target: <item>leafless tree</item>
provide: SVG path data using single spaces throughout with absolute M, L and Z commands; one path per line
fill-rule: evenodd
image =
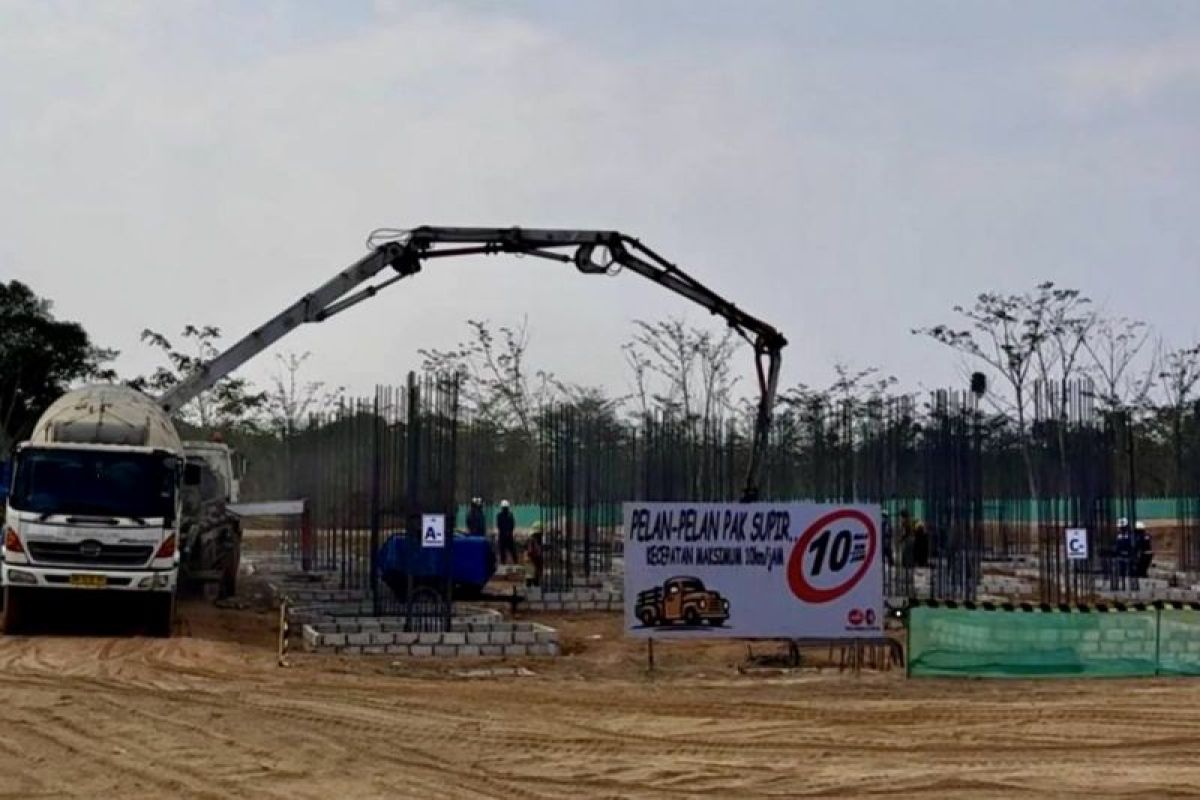
M 651 365 L 649 360 L 634 343 L 630 342 L 622 346 L 622 350 L 626 363 L 629 367 L 632 374 L 633 382 L 632 389 L 637 400 L 640 417 L 644 419 L 650 412 L 649 377 L 648 373 Z
M 462 380 L 461 396 L 464 407 L 472 414 L 505 428 L 516 428 L 527 434 L 533 433 L 537 408 L 561 396 L 561 384 L 551 372 L 540 370 L 531 371 L 526 364 L 529 339 L 527 319 L 518 326 L 499 326 L 494 333 L 488 321 L 468 320 L 471 337 L 450 350 L 420 350 L 424 370 L 458 374 Z
M 310 352 L 299 353 L 289 352 L 275 355 L 279 368 L 271 378 L 271 389 L 267 394 L 265 409 L 270 427 L 286 437 L 295 432 L 300 424 L 311 415 L 329 411 L 337 407 L 344 396 L 344 387 L 328 388 L 324 381 L 313 381 L 302 379 L 301 374 L 304 365 L 311 356 Z
M 1042 283 L 1033 292 L 1008 295 L 990 292 L 979 294 L 971 307 L 955 306 L 954 311 L 965 319 L 966 327 L 960 328 L 945 324 L 914 330 L 916 334 L 927 336 L 982 363 L 1000 375 L 1011 394 L 1009 399 L 1017 430 L 1031 495 L 1037 497 L 1037 483 L 1030 450 L 1030 405 L 1033 398 L 1032 386 L 1043 348 L 1054 341 L 1056 320 L 1060 320 L 1060 308 L 1075 308 L 1079 303 L 1078 294 L 1067 290 L 1055 290 L 1053 283 Z
M 681 419 L 699 424 L 704 431 L 711 431 L 733 408 L 733 391 L 738 379 L 733 372 L 734 359 L 742 343 L 732 330 L 718 332 L 687 325 L 684 319 L 674 318 L 657 322 L 635 321 L 636 333 L 623 349 L 633 375 L 634 388 L 644 415 L 653 405 L 679 415 Z M 660 391 L 652 389 L 652 375 L 660 379 Z
M 1148 347 L 1151 342 L 1151 330 L 1146 323 L 1122 317 L 1112 318 L 1097 318 L 1082 344 L 1089 359 L 1088 371 L 1096 385 L 1097 398 L 1103 411 L 1115 412 L 1143 407 L 1157 378 L 1158 355 L 1155 347 Z

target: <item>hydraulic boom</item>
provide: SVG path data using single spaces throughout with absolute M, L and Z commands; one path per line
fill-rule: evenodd
M 554 229 L 426 227 L 390 232 L 383 242 L 376 233 L 369 239 L 370 253 L 265 323 L 166 392 L 158 402 L 167 413 L 175 411 L 303 323 L 320 322 L 372 296 L 393 283 L 419 272 L 425 260 L 468 255 L 511 253 L 540 257 L 574 265 L 583 274 L 613 275 L 626 268 L 694 302 L 725 319 L 728 325 L 751 344 L 754 351 L 759 397 L 750 459 L 742 500 L 757 499 L 781 364 L 781 352 L 787 341 L 778 330 L 727 301 L 636 239 L 616 231 Z M 360 288 L 390 266 L 395 273 L 372 285 Z

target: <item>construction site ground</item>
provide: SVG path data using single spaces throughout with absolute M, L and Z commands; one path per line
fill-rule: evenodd
M 520 662 L 407 661 L 291 654 L 289 667 L 276 666 L 276 615 L 268 609 L 223 610 L 196 600 L 181 607 L 180 634 L 165 641 L 114 631 L 98 636 L 57 628 L 43 635 L 0 639 L 0 718 L 5 766 L 0 771 L 0 797 L 366 798 L 371 797 L 864 797 L 1172 796 L 1200 792 L 1200 682 L 1189 680 L 906 681 L 901 670 L 855 675 L 829 668 L 744 674 L 745 644 L 660 643 L 655 673 L 647 674 L 645 644 L 624 639 L 616 614 L 543 618 L 561 629 L 566 656 Z

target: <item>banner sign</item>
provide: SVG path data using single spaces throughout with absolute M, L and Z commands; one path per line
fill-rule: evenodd
M 662 638 L 848 638 L 876 635 L 883 630 L 882 557 L 878 506 L 801 503 L 625 503 L 624 508 L 625 598 L 626 631 L 630 636 Z

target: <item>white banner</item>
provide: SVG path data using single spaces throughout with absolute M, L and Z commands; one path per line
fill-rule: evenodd
M 879 506 L 787 503 L 628 503 L 624 505 L 626 630 L 630 636 L 662 638 L 849 638 L 879 634 L 883 628 L 882 562 Z

